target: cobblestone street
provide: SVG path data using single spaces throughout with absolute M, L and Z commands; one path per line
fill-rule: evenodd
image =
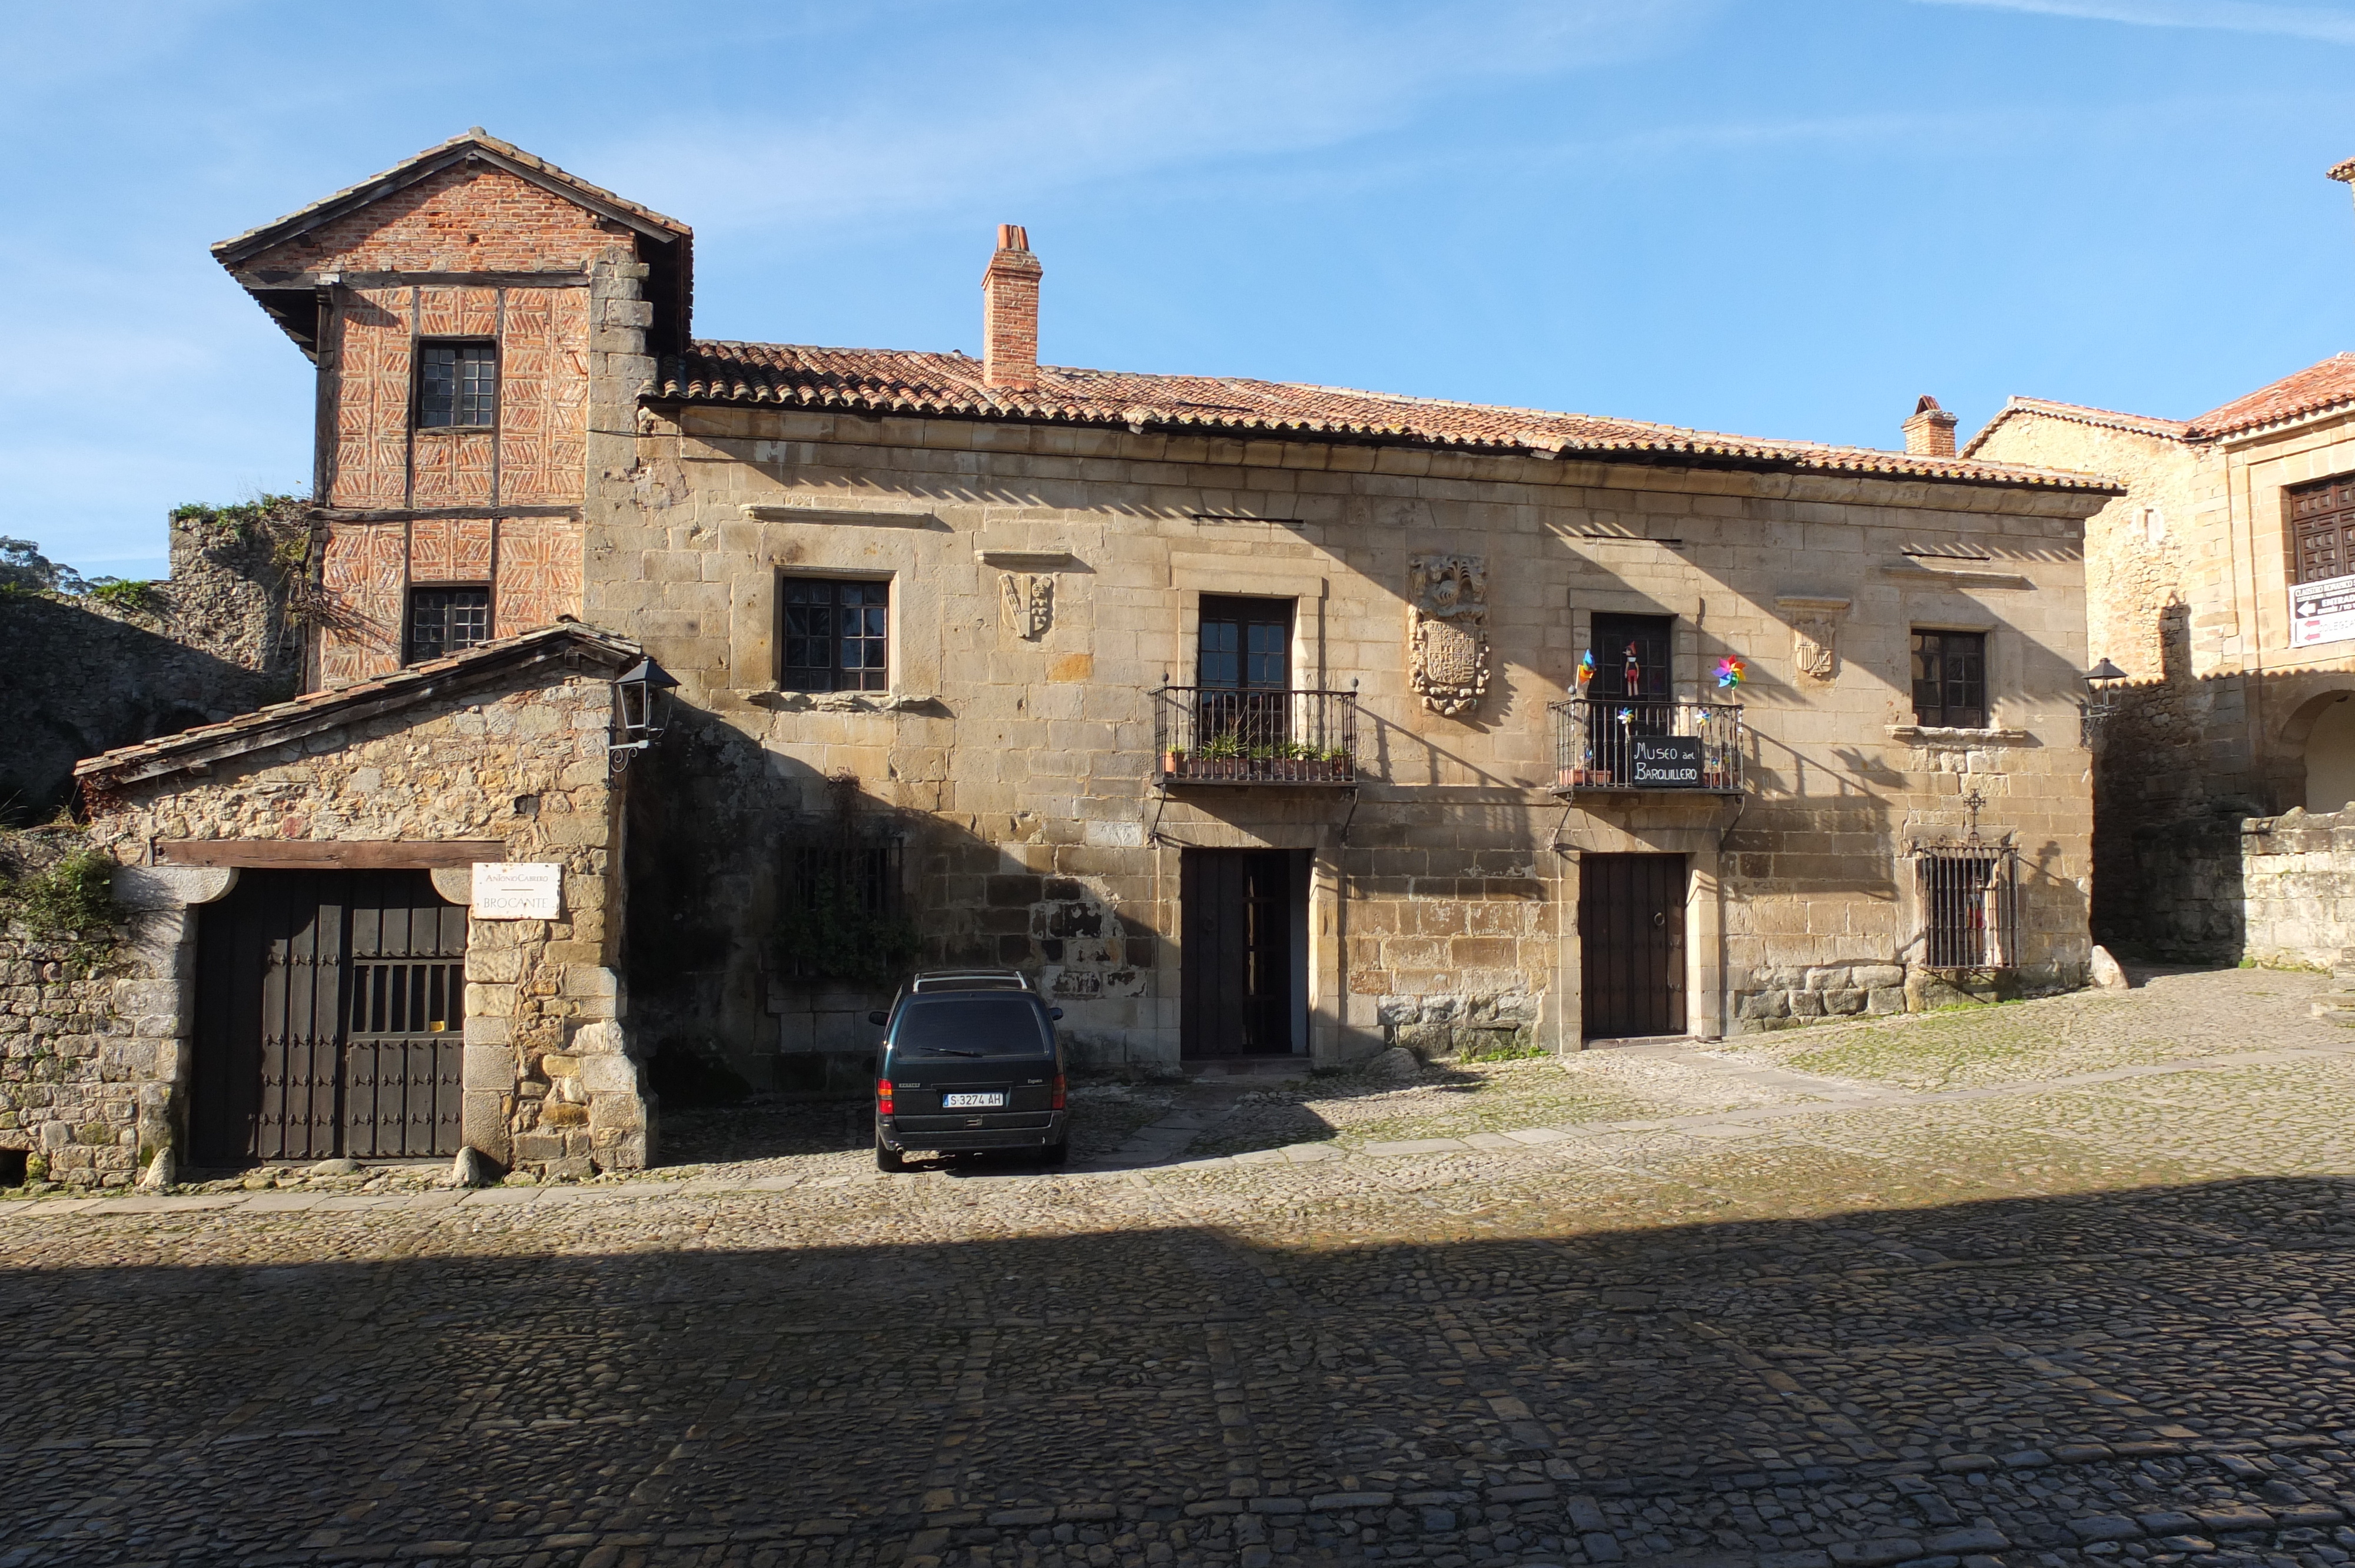
M 680 1119 L 702 1162 L 623 1181 L 451 1192 L 401 1175 L 277 1179 L 164 1195 L 0 1203 L 5 1288 L 0 1563 L 1709 1563 L 1738 1568 L 2056 1568 L 2085 1563 L 2342 1564 L 2355 1550 L 2355 1033 L 2307 1016 L 2319 976 L 2241 970 L 2158 976 L 2139 990 L 1687 1047 L 1454 1067 L 1414 1079 L 1089 1086 L 1078 1164 L 1055 1174 L 990 1163 L 879 1177 L 841 1107 Z

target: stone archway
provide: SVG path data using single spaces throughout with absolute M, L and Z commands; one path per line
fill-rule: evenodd
M 2284 756 L 2299 758 L 2303 788 L 2290 790 L 2290 803 L 2301 804 L 2310 812 L 2336 812 L 2355 802 L 2355 690 L 2341 689 L 2320 693 L 2300 705 L 2281 731 Z

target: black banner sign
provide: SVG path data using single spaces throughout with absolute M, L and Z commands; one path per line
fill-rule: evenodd
M 1702 740 L 1697 736 L 1651 736 L 1637 735 L 1630 736 L 1630 783 L 1640 788 L 1700 788 L 1702 784 Z

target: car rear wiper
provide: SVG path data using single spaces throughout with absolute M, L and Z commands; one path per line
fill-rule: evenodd
M 980 1058 L 985 1053 L 951 1048 L 926 1048 L 922 1054 L 928 1056 L 938 1055 L 946 1055 L 971 1058 Z

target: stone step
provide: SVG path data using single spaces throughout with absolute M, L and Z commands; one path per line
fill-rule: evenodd
M 2355 1024 L 2355 991 L 2338 991 L 2315 999 L 2311 1004 L 2311 1014 L 2314 1018 L 2347 1024 Z

